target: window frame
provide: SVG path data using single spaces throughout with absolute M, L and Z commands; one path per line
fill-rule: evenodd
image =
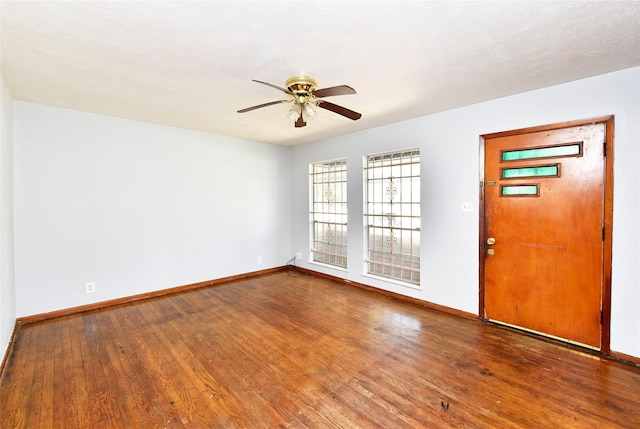
M 340 269 L 347 269 L 348 212 L 347 175 L 347 159 L 338 159 L 327 161 L 309 163 L 310 185 L 310 262 L 329 266 Z M 322 238 L 318 234 L 320 225 L 324 225 Z M 317 195 L 317 190 L 322 186 L 323 190 L 322 195 Z M 327 171 L 316 171 L 324 167 Z
M 420 247 L 421 197 L 420 193 L 421 167 L 421 157 L 419 148 L 412 148 L 368 155 L 364 156 L 364 247 L 364 274 L 416 288 L 420 288 Z

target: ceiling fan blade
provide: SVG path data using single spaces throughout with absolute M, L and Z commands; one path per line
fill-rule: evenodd
M 260 108 L 281 103 L 285 103 L 289 101 L 284 100 L 280 100 L 278 101 L 274 101 L 258 105 L 243 109 L 236 111 L 239 113 L 243 113 L 254 110 Z
M 286 93 L 287 94 L 294 94 L 289 90 L 273 84 L 253 79 L 254 82 L 260 83 L 271 87 L 279 90 Z
M 353 120 L 357 120 L 361 118 L 362 115 L 359 113 L 338 105 L 322 100 L 319 101 L 318 106 L 327 110 L 329 110 L 346 117 Z
M 302 127 L 306 126 L 306 123 L 303 118 L 302 113 L 301 113 L 298 119 L 295 123 L 295 127 L 298 128 L 298 127 Z
M 320 98 L 330 96 L 345 95 L 356 94 L 356 91 L 352 88 L 346 85 L 339 85 L 341 86 L 336 86 L 317 90 L 313 92 L 313 96 Z

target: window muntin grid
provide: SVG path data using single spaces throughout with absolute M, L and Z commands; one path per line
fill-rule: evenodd
M 366 260 L 367 273 L 415 284 L 420 284 L 420 154 L 418 149 L 405 151 L 367 156 L 365 172 L 366 182 L 366 214 L 368 248 Z
M 312 164 L 311 173 L 312 199 L 311 207 L 312 229 L 312 249 L 313 261 L 346 268 L 347 264 L 347 180 L 346 159 L 328 162 Z

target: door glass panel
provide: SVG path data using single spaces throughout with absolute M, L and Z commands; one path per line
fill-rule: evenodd
M 555 165 L 531 167 L 516 168 L 502 169 L 502 175 L 501 173 L 503 179 L 513 178 L 532 177 L 555 177 L 559 176 L 559 165 Z
M 522 160 L 566 156 L 577 156 L 581 155 L 582 149 L 582 143 L 573 143 L 573 144 L 530 149 L 525 149 L 510 151 L 502 151 L 502 161 Z
M 538 188 L 538 184 L 532 185 L 519 185 L 505 186 L 501 186 L 501 196 L 539 196 Z

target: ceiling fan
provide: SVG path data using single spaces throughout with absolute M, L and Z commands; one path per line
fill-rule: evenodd
M 343 95 L 356 94 L 355 90 L 347 85 L 343 85 L 320 89 L 317 89 L 317 84 L 316 80 L 307 76 L 302 75 L 289 78 L 286 82 L 286 89 L 266 82 L 255 80 L 252 81 L 263 84 L 279 90 L 291 96 L 291 99 L 274 101 L 239 110 L 238 113 L 245 113 L 260 108 L 282 103 L 293 103 L 291 108 L 286 116 L 294 122 L 295 127 L 302 127 L 306 126 L 306 121 L 312 120 L 316 114 L 315 107 L 319 107 L 341 115 L 353 120 L 357 120 L 361 118 L 361 114 L 346 108 L 329 102 L 323 99 L 325 97 Z

